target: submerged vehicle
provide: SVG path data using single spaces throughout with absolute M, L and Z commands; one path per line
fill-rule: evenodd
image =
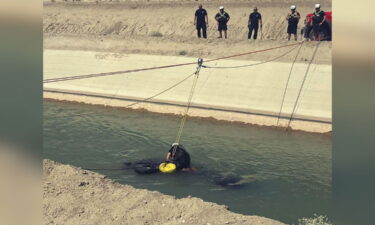
M 212 182 L 217 185 L 226 186 L 237 186 L 251 183 L 255 181 L 255 177 L 249 177 L 245 178 L 232 172 L 226 173 L 211 170 L 203 169 L 205 168 L 200 168 L 190 173 L 192 173 L 204 177 Z M 176 170 L 176 167 L 173 167 L 173 165 L 168 165 L 174 163 L 169 163 L 165 164 L 170 168 L 162 168 L 165 162 L 161 160 L 149 159 L 145 159 L 133 163 L 129 162 L 124 162 L 124 169 L 133 169 L 137 174 L 146 175 L 158 173 L 176 173 L 182 170 Z

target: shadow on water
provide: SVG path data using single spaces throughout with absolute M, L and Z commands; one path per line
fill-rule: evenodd
M 158 173 L 147 175 L 136 174 L 132 169 L 122 169 L 125 161 L 133 163 L 142 159 L 164 159 L 171 143 L 175 139 L 180 117 L 144 112 L 138 112 L 94 106 L 56 102 L 46 102 L 44 106 L 44 157 L 61 162 L 85 168 L 112 168 L 121 170 L 95 170 L 118 182 L 157 191 L 178 197 L 194 196 L 209 201 L 227 205 L 231 211 L 244 214 L 264 216 L 295 225 L 298 218 L 311 217 L 315 214 L 330 216 L 331 188 L 331 138 L 328 136 L 298 132 L 286 133 L 275 129 L 242 125 L 201 119 L 189 118 L 182 137 L 182 143 L 190 154 L 193 166 L 198 168 L 198 172 L 169 174 Z M 67 117 L 48 119 L 46 118 L 65 114 Z M 68 117 L 81 113 L 91 113 L 78 117 Z

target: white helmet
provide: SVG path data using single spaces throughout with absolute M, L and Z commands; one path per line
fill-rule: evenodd
M 172 147 L 177 146 L 180 144 L 178 143 L 174 143 L 173 142 Z
M 290 8 L 291 10 L 295 10 L 296 8 L 295 4 L 294 6 L 293 4 Z
M 219 7 L 220 11 L 221 10 L 225 8 L 222 6 Z
M 320 4 L 315 4 L 315 9 L 317 9 L 321 7 Z

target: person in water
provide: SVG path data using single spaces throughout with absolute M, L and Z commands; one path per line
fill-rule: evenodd
M 186 150 L 183 146 L 177 143 L 173 143 L 171 147 L 166 156 L 166 160 L 167 162 L 171 162 L 175 164 L 177 168 L 177 170 L 186 171 L 195 171 L 195 169 L 191 167 L 190 163 L 191 161 L 189 153 Z

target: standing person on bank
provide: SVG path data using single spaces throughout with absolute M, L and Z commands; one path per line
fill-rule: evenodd
M 218 25 L 219 37 L 217 38 L 222 38 L 222 31 L 224 31 L 224 35 L 226 40 L 227 38 L 227 22 L 229 21 L 230 17 L 228 13 L 224 11 L 224 7 L 222 6 L 219 7 L 219 12 L 216 14 L 215 19 L 218 23 Z
M 298 23 L 300 19 L 300 13 L 296 10 L 296 6 L 294 5 L 292 5 L 290 9 L 291 9 L 291 12 L 287 15 L 286 19 L 288 22 L 288 26 L 287 30 L 288 36 L 288 41 L 290 40 L 291 36 L 291 34 L 294 34 L 295 41 L 297 41 L 297 31 Z
M 194 25 L 196 25 L 197 30 L 197 34 L 198 38 L 201 38 L 201 31 L 202 29 L 203 37 L 203 38 L 207 39 L 207 33 L 208 17 L 207 11 L 204 9 L 203 8 L 201 3 L 198 7 L 198 10 L 196 10 L 194 20 Z
M 248 26 L 249 30 L 248 35 L 248 39 L 251 39 L 252 33 L 254 31 L 253 39 L 256 40 L 257 38 L 257 37 L 259 26 L 259 24 L 262 29 L 262 20 L 261 15 L 258 11 L 257 7 L 254 7 L 253 12 L 249 15 Z
M 314 40 L 317 41 L 321 41 L 321 33 L 320 35 L 321 30 L 323 27 L 326 19 L 326 15 L 324 11 L 321 10 L 321 8 L 320 4 L 316 4 L 315 7 L 315 12 L 313 13 L 312 20 L 312 24 L 314 35 Z

